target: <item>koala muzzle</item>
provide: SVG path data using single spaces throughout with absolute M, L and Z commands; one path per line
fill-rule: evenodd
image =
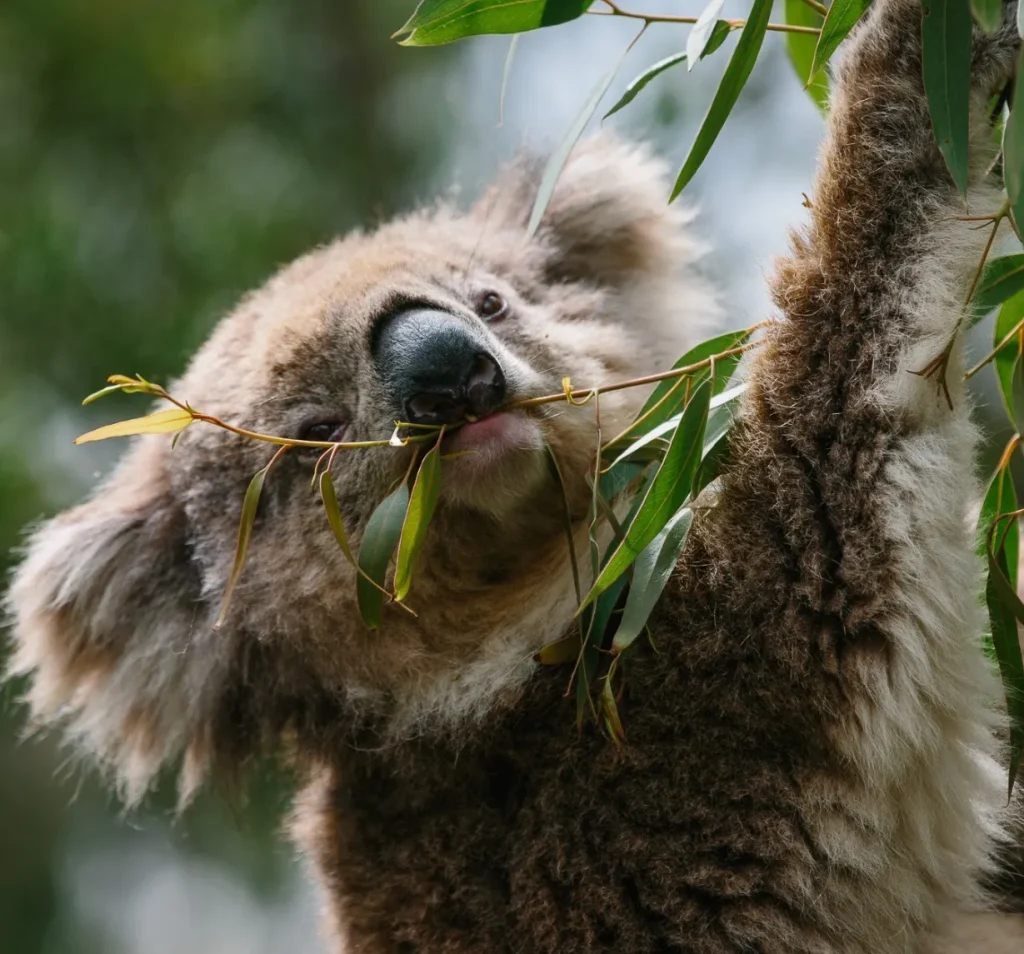
M 390 318 L 375 342 L 374 355 L 378 370 L 398 412 L 410 423 L 444 425 L 484 416 L 494 411 L 505 401 L 507 392 L 505 377 L 497 360 L 467 325 L 451 314 L 429 309 L 414 309 Z

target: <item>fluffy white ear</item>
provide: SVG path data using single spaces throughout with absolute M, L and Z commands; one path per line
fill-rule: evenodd
M 693 213 L 678 204 L 669 205 L 670 186 L 666 167 L 643 146 L 626 143 L 606 132 L 580 142 L 567 161 L 546 209 L 538 231 L 538 239 L 549 247 L 548 272 L 551 281 L 587 281 L 601 285 L 617 286 L 677 272 L 700 256 L 702 249 L 685 231 Z M 543 172 L 543 163 L 523 158 L 510 166 L 478 203 L 473 213 L 482 219 L 512 227 L 526 227 Z
M 167 440 L 162 438 L 142 438 L 90 500 L 46 523 L 29 539 L 26 558 L 15 574 L 7 599 L 15 645 L 10 674 L 28 677 L 27 701 L 35 724 L 63 723 L 75 745 L 91 754 L 116 775 L 124 798 L 130 805 L 143 796 L 161 765 L 185 753 L 181 787 L 186 798 L 201 778 L 210 755 L 213 710 L 224 685 L 229 659 L 228 638 L 211 630 L 208 607 L 201 602 L 199 573 L 191 558 L 185 514 L 171 492 L 166 470 Z

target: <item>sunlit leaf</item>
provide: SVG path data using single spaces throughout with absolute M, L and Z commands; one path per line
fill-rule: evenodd
M 421 0 L 412 16 L 393 37 L 405 37 L 399 41 L 404 46 L 424 46 L 444 44 L 472 35 L 518 33 L 567 22 L 580 16 L 594 0 Z
M 621 748 L 626 738 L 624 729 L 618 711 L 618 707 L 615 697 L 611 671 L 604 677 L 601 695 L 601 707 L 607 731 L 616 748 Z
M 219 614 L 214 628 L 219 628 L 226 619 L 233 594 L 244 567 L 265 479 L 270 467 L 269 466 L 257 472 L 250 482 L 244 497 L 240 518 L 233 565 L 225 590 Z
M 1024 330 L 1019 330 L 1010 341 L 996 352 L 993 363 L 1002 398 L 1008 415 L 1015 428 L 1019 430 L 1024 422 L 1017 406 L 1021 399 L 1024 383 L 1021 379 L 1021 359 L 1024 346 Z M 1018 292 L 1004 303 L 999 312 L 994 327 L 994 346 L 998 346 L 1024 319 L 1024 292 Z
M 1024 290 L 1024 254 L 1016 254 L 988 260 L 971 301 L 974 321 L 979 320 L 992 310 L 1014 295 Z
M 656 537 L 639 555 L 634 563 L 633 574 L 621 620 L 612 643 L 613 650 L 620 652 L 628 648 L 642 632 L 676 564 L 684 546 L 692 522 L 693 514 L 691 508 L 684 508 L 674 515 Z
M 801 83 L 821 111 L 827 112 L 829 104 L 829 81 L 827 73 L 819 71 L 815 74 L 813 67 L 814 58 L 818 37 L 811 34 L 788 32 L 786 36 L 787 52 Z M 823 20 L 822 15 L 802 0 L 785 0 L 785 20 L 788 25 L 821 28 Z
M 441 441 L 439 441 L 425 454 L 418 470 L 412 490 L 399 541 L 394 582 L 396 599 L 404 600 L 411 585 L 413 564 L 426 538 L 427 531 L 435 510 L 441 487 Z
M 365 624 L 372 629 L 380 628 L 384 597 L 382 592 L 389 563 L 399 541 L 410 495 L 408 485 L 404 482 L 378 506 L 368 521 L 358 555 L 358 565 L 369 579 L 364 579 L 361 574 L 357 579 L 357 594 L 360 613 Z
M 710 382 L 705 381 L 694 392 L 670 443 L 669 448 L 652 481 L 648 490 L 627 529 L 625 538 L 611 555 L 584 601 L 585 606 L 627 570 L 639 554 L 658 534 L 689 497 L 694 475 L 702 457 L 703 441 L 711 394 Z
M 190 412 L 179 408 L 172 408 L 142 417 L 119 422 L 96 429 L 78 437 L 73 443 L 80 444 L 112 438 L 145 434 L 169 434 L 182 430 L 191 424 L 194 418 Z
M 939 147 L 954 182 L 961 193 L 966 194 L 968 166 L 969 112 L 971 86 L 970 73 L 972 54 L 972 24 L 969 0 L 922 0 L 923 21 L 922 30 L 922 47 L 924 84 L 930 112 Z
M 661 60 L 654 64 L 638 76 L 630 83 L 621 97 L 609 111 L 604 115 L 605 119 L 618 112 L 634 100 L 637 96 L 651 81 L 662 73 L 674 66 L 685 61 L 687 57 L 687 53 L 676 53 Z
M 815 48 L 810 73 L 812 77 L 827 63 L 838 47 L 861 17 L 869 4 L 870 0 L 834 0 L 827 12 Z
M 533 235 L 538 229 L 562 171 L 571 153 L 615 77 L 626 55 L 627 49 L 619 57 L 611 68 L 602 76 L 585 101 L 583 106 L 545 167 L 531 213 L 528 225 L 528 234 Z
M 673 187 L 671 199 L 677 198 L 704 161 L 748 79 L 760 50 L 769 20 L 772 6 L 771 0 L 754 0 L 753 6 L 708 112 L 699 130 L 695 141 Z
M 971 0 L 971 8 L 975 19 L 985 32 L 993 33 L 1002 25 L 1002 16 L 1003 0 Z
M 686 54 L 689 59 L 688 69 L 692 69 L 698 59 L 702 57 L 704 51 L 712 37 L 713 32 L 725 0 L 711 0 L 700 13 L 688 36 L 686 48 Z

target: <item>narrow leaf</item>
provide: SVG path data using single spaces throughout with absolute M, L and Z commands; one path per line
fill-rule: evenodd
M 568 636 L 546 645 L 537 653 L 537 660 L 544 665 L 562 665 L 576 660 L 581 650 L 581 642 L 579 632 L 574 632 Z
M 614 79 L 629 49 L 623 51 L 610 70 L 604 74 L 587 98 L 580 112 L 569 128 L 558 147 L 549 160 L 544 171 L 528 224 L 528 234 L 532 236 L 536 233 L 563 169 L 573 149 Z
M 697 137 L 675 183 L 670 200 L 677 198 L 704 161 L 748 79 L 760 50 L 770 17 L 772 5 L 771 0 L 755 0 L 750 13 L 709 110 L 698 132 Z
M 1024 221 L 1024 108 L 1019 105 L 1024 102 L 1024 70 L 1018 69 L 1013 91 L 1013 100 L 1014 106 L 1005 122 L 1002 141 L 1004 182 L 1013 215 L 1013 220 L 1019 229 Z
M 169 434 L 182 430 L 191 424 L 194 418 L 190 412 L 179 408 L 172 408 L 142 417 L 123 421 L 105 426 L 86 433 L 75 439 L 74 444 L 81 444 L 110 438 L 146 434 Z
M 504 112 L 506 96 L 508 86 L 514 61 L 521 35 L 517 33 L 511 39 L 504 63 L 499 94 L 499 116 L 498 123 L 499 129 L 504 123 Z
M 621 576 L 643 550 L 658 534 L 689 497 L 694 475 L 701 460 L 704 436 L 711 394 L 710 384 L 706 380 L 694 392 L 683 414 L 681 422 L 673 435 L 667 452 L 626 531 L 626 536 L 608 560 L 583 603 L 584 607 Z
M 483 34 L 501 34 L 518 33 L 567 22 L 581 16 L 594 0 L 421 0 L 412 16 L 393 38 L 405 37 L 399 41 L 403 46 L 425 46 L 449 43 L 464 37 Z
M 685 388 L 679 388 L 679 379 L 669 379 L 659 383 L 645 402 L 637 417 L 645 419 L 639 429 L 646 431 L 667 420 L 679 412 L 685 397 Z M 736 349 L 746 343 L 752 335 L 745 329 L 725 333 L 700 343 L 680 357 L 673 365 L 673 369 L 684 368 L 706 360 L 713 356 Z M 741 353 L 715 360 L 715 378 L 712 394 L 717 395 L 725 390 L 741 359 Z M 675 388 L 675 399 L 666 399 Z M 706 376 L 708 371 L 698 373 Z
M 993 33 L 1002 25 L 1002 14 L 1003 0 L 971 0 L 971 8 L 975 19 L 985 32 Z
M 399 541 L 394 582 L 396 598 L 401 601 L 405 599 L 411 585 L 413 564 L 426 538 L 426 534 L 437 504 L 441 485 L 441 462 L 440 449 L 441 439 L 424 455 L 414 482 Z
M 974 321 L 980 320 L 989 312 L 1019 292 L 1024 291 L 1024 254 L 1016 254 L 989 260 L 986 264 L 980 280 L 971 301 Z
M 676 564 L 684 546 L 694 516 L 691 508 L 684 508 L 674 515 L 659 534 L 637 557 L 622 617 L 612 643 L 612 650 L 620 652 L 629 647 L 642 632 Z
M 794 32 L 787 32 L 786 37 L 787 52 L 800 81 L 818 108 L 823 112 L 827 112 L 829 105 L 829 81 L 827 73 L 814 70 L 813 66 L 818 37 L 813 35 Z M 788 25 L 821 28 L 824 17 L 802 0 L 785 0 L 785 20 Z
M 697 21 L 692 28 L 688 37 L 686 49 L 686 54 L 689 59 L 688 70 L 691 70 L 703 53 L 709 42 L 725 0 L 710 0 L 698 17 Z
M 219 614 L 214 628 L 219 628 L 226 619 L 235 588 L 244 568 L 253 528 L 264 483 L 270 465 L 254 475 L 246 491 L 242 506 L 233 565 L 225 590 Z
M 344 556 L 353 567 L 359 567 L 352 550 L 344 526 L 331 474 L 328 470 L 324 470 L 319 477 L 319 491 L 331 529 Z
M 835 51 L 864 13 L 871 0 L 834 0 L 830 7 L 822 25 L 815 49 L 809 75 L 814 77 L 829 60 Z
M 609 111 L 602 117 L 606 119 L 619 111 L 632 102 L 643 89 L 657 76 L 674 66 L 685 61 L 687 57 L 687 53 L 676 53 L 661 60 L 651 66 L 637 77 L 630 83 L 621 97 Z
M 993 363 L 1002 398 L 1009 418 L 1015 429 L 1020 430 L 1024 420 L 1018 413 L 1017 403 L 1020 399 L 1022 386 L 1021 375 L 1021 359 L 1024 346 L 1024 332 L 1018 331 L 1009 342 L 996 352 Z M 994 327 L 994 345 L 998 345 L 1024 318 L 1024 292 L 1019 292 L 1005 302 L 999 312 Z
M 718 20 L 714 25 L 709 38 L 700 56 L 701 61 L 715 52 L 721 47 L 732 31 L 728 21 L 722 20 Z
M 922 32 L 924 85 L 933 124 L 939 147 L 954 182 L 961 193 L 966 194 L 968 168 L 969 106 L 971 85 L 970 72 L 972 53 L 972 24 L 969 0 L 922 0 L 923 25 Z
M 1006 696 L 1011 725 L 1011 760 L 1009 776 L 1009 795 L 1012 795 L 1024 743 L 1024 666 L 1019 635 L 1019 624 L 1024 621 L 1024 605 L 1007 577 L 1006 549 L 1002 549 L 998 555 L 988 554 L 989 574 L 986 592 L 992 627 L 992 636 Z
M 400 538 L 405 515 L 409 504 L 409 488 L 404 482 L 380 504 L 371 516 L 364 532 L 358 558 L 358 565 L 369 579 L 364 579 L 362 575 L 357 579 L 357 596 L 361 615 L 366 625 L 372 629 L 378 629 L 381 624 L 384 595 L 381 591 L 385 581 L 388 565 Z

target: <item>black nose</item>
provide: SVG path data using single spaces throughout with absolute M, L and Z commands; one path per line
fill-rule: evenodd
M 377 366 L 398 413 L 410 423 L 431 424 L 454 424 L 471 417 L 483 416 L 497 409 L 506 399 L 506 382 L 499 364 L 469 326 L 452 315 L 428 309 L 417 309 L 393 316 L 381 330 L 373 348 Z

